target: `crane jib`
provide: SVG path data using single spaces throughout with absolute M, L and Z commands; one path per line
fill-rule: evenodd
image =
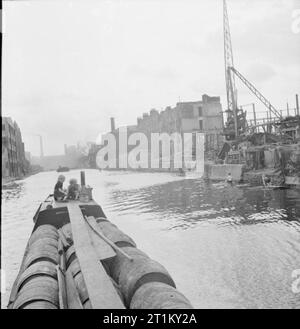
M 281 119 L 282 117 L 282 116 L 279 111 L 275 109 L 275 108 L 259 91 L 242 75 L 236 68 L 232 67 L 228 68 L 241 80 L 264 105 L 277 117 Z

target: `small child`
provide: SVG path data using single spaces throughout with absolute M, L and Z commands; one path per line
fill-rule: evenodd
M 71 178 L 69 182 L 68 193 L 68 199 L 74 200 L 78 199 L 79 195 L 79 184 L 78 186 L 77 181 L 75 178 Z
M 63 175 L 59 175 L 58 180 L 54 188 L 54 199 L 57 201 L 64 201 L 66 197 L 66 192 L 63 188 L 63 184 L 65 180 L 65 176 Z
M 232 178 L 231 173 L 228 173 L 226 181 L 228 182 L 226 183 L 232 184 L 233 183 L 233 179 Z
M 269 185 L 271 185 L 271 181 L 270 177 L 268 177 L 264 174 L 262 174 L 262 178 L 263 184 L 265 187 Z

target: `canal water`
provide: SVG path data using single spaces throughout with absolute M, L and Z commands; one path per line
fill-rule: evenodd
M 300 269 L 300 190 L 264 190 L 258 187 L 229 186 L 223 183 L 209 183 L 201 180 L 189 179 L 166 173 L 101 172 L 97 170 L 86 170 L 86 182 L 93 186 L 94 199 L 101 204 L 108 218 L 134 239 L 139 248 L 166 267 L 177 284 L 177 288 L 187 296 L 195 308 L 300 308 L 300 293 L 293 291 L 292 286 L 295 279 L 291 276 L 294 270 Z M 57 172 L 42 172 L 19 182 L 15 189 L 2 191 L 2 224 L 1 237 L 2 269 L 6 279 L 6 291 L 2 296 L 2 308 L 6 305 L 13 282 L 18 272 L 24 249 L 33 227 L 32 218 L 38 206 L 52 190 L 57 177 Z M 72 177 L 79 178 L 79 170 L 66 173 L 67 180 Z

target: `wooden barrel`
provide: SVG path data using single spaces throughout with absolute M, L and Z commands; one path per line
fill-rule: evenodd
M 80 271 L 81 273 L 81 270 L 79 262 L 76 256 L 69 266 L 68 269 L 70 269 L 72 273 L 73 277 L 75 277 Z
M 39 231 L 41 232 L 42 231 L 52 231 L 57 232 L 57 228 L 53 225 L 49 224 L 44 224 L 39 226 L 38 226 L 34 232 L 32 233 L 35 233 Z
M 89 297 L 88 293 L 81 270 L 79 262 L 76 256 L 71 263 L 68 268 L 71 272 L 73 276 L 76 287 L 80 297 L 80 299 L 83 305 L 84 306 L 87 301 L 88 301 Z M 116 290 L 121 300 L 124 301 L 124 299 L 119 287 L 117 283 L 110 277 L 114 287 Z
M 127 247 L 129 246 L 136 247 L 136 245 L 134 241 L 127 235 L 117 228 L 117 226 L 108 221 L 99 221 L 101 222 L 97 222 L 97 224 L 100 228 L 104 235 L 113 242 L 119 247 Z
M 56 248 L 57 250 L 58 246 L 58 240 L 55 239 L 51 237 L 43 237 L 45 238 L 41 238 L 32 243 L 29 247 L 29 253 L 32 250 L 39 249 L 40 247 L 47 246 L 52 246 Z
M 19 292 L 13 306 L 14 309 L 22 308 L 26 306 L 26 305 L 35 301 L 46 301 L 51 303 L 55 306 L 59 307 L 58 294 L 58 283 L 54 278 L 45 276 L 46 277 L 37 277 L 24 284 L 22 288 Z
M 61 227 L 61 230 L 65 237 L 68 243 L 72 244 L 73 243 L 72 228 L 70 223 L 68 223 Z
M 127 259 L 126 259 L 121 255 L 117 254 L 117 257 L 107 260 L 104 261 L 105 264 L 109 265 L 109 272 L 111 276 L 115 281 L 117 283 L 119 283 L 119 279 L 120 273 L 123 267 L 124 267 L 123 263 L 127 263 Z M 135 259 L 142 258 L 148 258 L 147 254 L 136 248 L 130 247 L 123 247 L 122 250 Z
M 67 250 L 65 254 L 66 258 L 66 267 L 68 270 L 68 268 L 73 261 L 77 258 L 75 248 L 73 244 L 72 246 L 70 246 Z
M 31 248 L 28 252 L 24 261 L 24 268 L 26 268 L 38 261 L 49 261 L 55 264 L 58 264 L 59 260 L 58 248 L 51 245 L 38 245 L 37 248 Z
M 90 300 L 89 299 L 83 304 L 83 308 L 86 309 L 92 309 L 92 306 Z
M 57 229 L 52 225 L 46 224 L 38 227 L 32 234 L 29 240 L 28 244 L 30 245 L 41 238 L 50 237 L 54 239 L 58 240 L 58 234 Z
M 58 307 L 54 305 L 50 302 L 44 301 L 35 301 L 27 304 L 23 307 L 21 308 L 26 309 L 58 309 Z
M 82 304 L 84 304 L 89 298 L 89 297 L 85 282 L 81 270 L 80 273 L 79 271 L 75 277 L 74 276 L 74 281 Z
M 81 302 L 84 304 L 86 300 L 86 295 L 88 298 L 88 293 L 86 289 L 86 287 L 84 283 L 84 279 L 82 275 L 80 266 L 79 262 L 77 258 L 75 258 L 70 264 L 68 269 L 71 270 L 74 280 L 80 296 Z M 116 290 L 123 303 L 124 299 L 122 293 L 121 293 L 119 285 L 110 277 L 114 287 Z
M 122 302 L 124 305 L 124 297 L 122 293 L 119 285 L 110 277 L 112 283 L 114 287 Z
M 82 306 L 89 298 L 89 297 L 85 282 L 83 277 L 78 259 L 76 256 L 75 249 L 72 245 L 71 247 L 69 247 L 66 254 L 67 264 L 67 268 L 72 274 L 76 288 L 78 292 Z
M 37 262 L 28 267 L 21 275 L 18 281 L 17 286 L 17 291 L 19 291 L 25 283 L 29 282 L 32 279 L 36 277 L 43 276 L 49 276 L 54 278 L 57 279 L 57 276 L 56 265 L 51 262 L 47 261 L 40 261 L 42 262 Z
M 192 309 L 192 306 L 185 296 L 173 287 L 169 285 L 159 282 L 151 282 L 143 285 L 135 292 L 132 298 L 130 305 L 130 309 Z
M 57 287 L 58 283 L 57 279 L 53 278 L 55 277 L 43 276 L 38 276 L 40 277 L 36 277 L 29 281 L 25 283 L 24 284 L 20 290 L 19 293 L 20 294 L 26 290 L 29 290 L 33 288 L 39 288 L 40 286 L 51 287 Z
M 126 306 L 129 307 L 131 299 L 134 294 L 139 287 L 146 283 L 151 282 L 161 282 L 167 284 L 176 288 L 175 284 L 170 275 L 167 271 L 162 265 L 155 261 L 151 259 L 144 253 L 139 250 L 140 249 L 129 247 L 124 247 L 123 250 L 129 255 L 133 258 L 133 261 L 128 260 L 127 258 L 119 254 L 114 260 L 113 264 L 111 268 L 112 276 L 119 285 L 123 296 L 124 296 Z

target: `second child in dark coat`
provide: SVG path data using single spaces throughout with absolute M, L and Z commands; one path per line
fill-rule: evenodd
M 78 199 L 79 195 L 79 192 L 80 188 L 78 183 L 77 185 L 77 180 L 73 178 L 74 179 L 70 179 L 68 189 L 68 194 L 67 198 L 73 200 L 74 200 Z

